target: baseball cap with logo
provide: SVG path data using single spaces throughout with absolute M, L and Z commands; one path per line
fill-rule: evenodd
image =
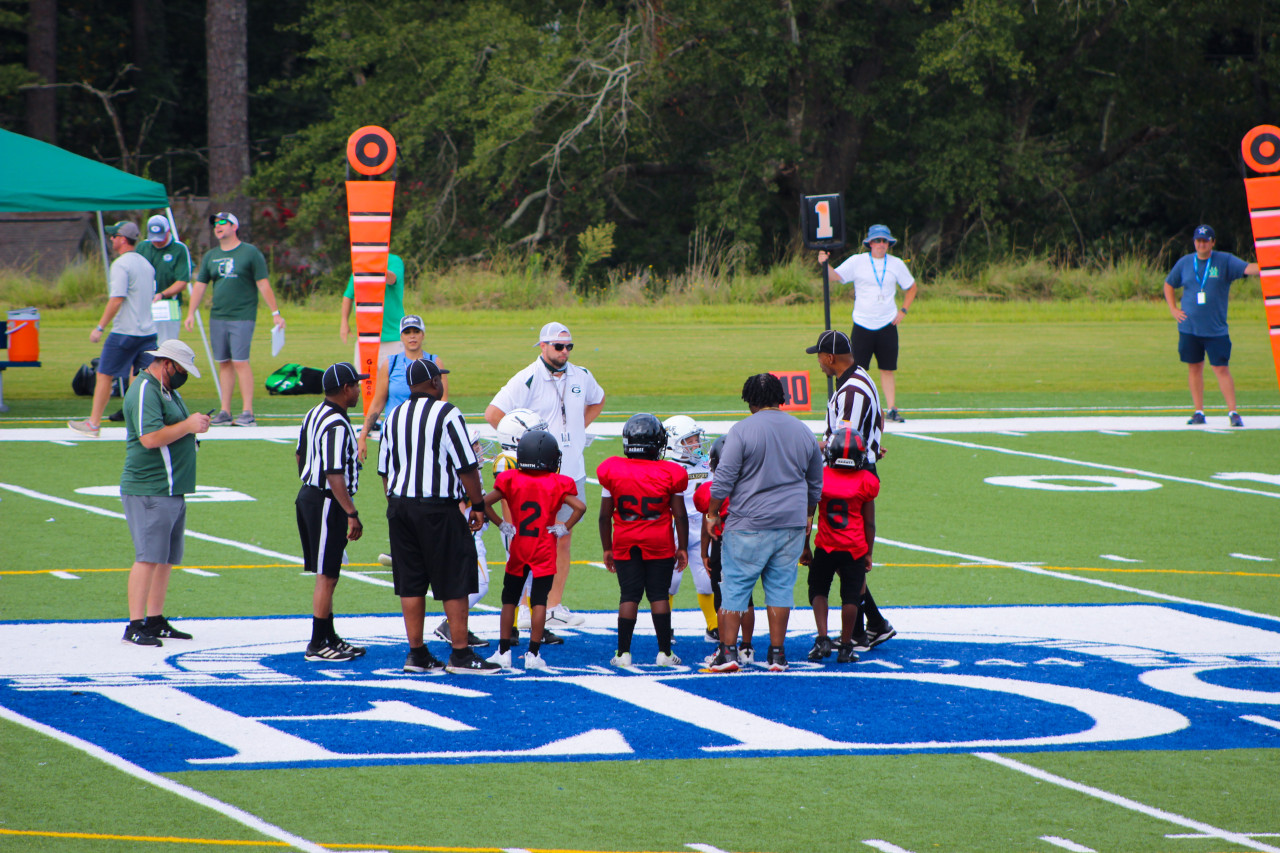
M 572 343 L 572 336 L 568 328 L 564 324 L 557 322 L 549 322 L 542 327 L 539 337 L 539 343 L 562 342 Z
M 135 241 L 140 238 L 140 231 L 138 227 L 134 222 L 128 221 L 119 221 L 112 225 L 104 227 L 104 231 L 109 237 L 122 236 L 128 239 Z
M 422 332 L 425 328 L 422 318 L 418 315 L 409 314 L 404 316 L 400 322 L 400 332 L 403 333 L 409 329 L 416 329 Z
M 216 225 L 220 221 L 225 221 L 238 228 L 239 223 L 237 218 L 233 213 L 227 212 L 219 212 L 212 214 L 209 218 L 210 225 Z
M 148 239 L 152 241 L 163 241 L 167 236 L 170 230 L 169 220 L 163 214 L 157 214 L 150 217 L 147 224 L 147 229 Z
M 422 358 L 409 363 L 405 370 L 406 382 L 410 387 L 439 378 L 443 374 L 448 374 L 449 370 L 440 368 L 435 362 L 428 359 Z
M 369 378 L 369 374 L 360 374 L 350 362 L 341 362 L 330 365 L 324 372 L 322 380 L 322 386 L 325 393 L 331 393 L 345 386 L 355 384 L 360 381 Z
M 1195 230 L 1193 234 L 1193 240 L 1215 240 L 1215 233 L 1213 228 L 1207 225 L 1200 225 Z
M 830 354 L 851 354 L 851 346 L 849 338 L 842 331 L 828 330 L 821 333 L 816 344 L 806 349 L 806 353 L 813 354 L 825 353 Z
M 166 358 L 178 364 L 184 371 L 199 379 L 201 375 L 195 364 L 195 354 L 189 345 L 177 339 L 169 339 L 162 342 L 156 349 L 145 353 L 156 358 Z

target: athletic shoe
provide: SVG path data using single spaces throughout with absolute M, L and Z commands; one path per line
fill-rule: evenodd
M 614 657 L 610 660 L 610 665 L 617 667 L 628 667 L 632 665 L 632 656 L 630 652 L 617 652 Z
M 341 651 L 350 653 L 355 658 L 361 657 L 365 655 L 367 651 L 366 647 L 350 644 L 340 638 L 334 638 L 330 644 Z
M 884 418 L 888 421 L 899 423 L 905 423 L 905 419 L 900 414 L 896 408 L 891 408 Z
M 585 623 L 585 618 L 580 615 L 575 614 L 562 604 L 554 607 L 548 607 L 546 619 L 547 623 L 554 623 L 562 626 L 573 627 L 580 626 Z
M 169 623 L 165 617 L 161 616 L 153 622 L 151 618 L 144 622 L 143 631 L 152 636 L 162 639 L 168 639 L 189 640 L 193 639 L 191 634 L 177 630 Z
M 150 646 L 159 647 L 163 645 L 160 639 L 142 630 L 136 629 L 131 625 L 127 625 L 122 640 L 127 643 L 142 646 Z
M 830 656 L 833 650 L 833 644 L 829 636 L 823 636 L 816 637 L 813 647 L 808 653 L 807 658 L 810 661 L 817 662 Z
M 719 672 L 724 673 L 731 672 L 735 672 L 739 670 L 739 650 L 732 648 L 720 648 L 708 666 L 713 672 Z
M 859 656 L 854 650 L 853 644 L 840 644 L 837 659 L 837 663 L 847 663 L 856 662 L 860 660 Z
M 68 427 L 87 436 L 96 437 L 100 437 L 100 427 L 93 425 L 86 419 L 84 420 L 73 420 L 67 422 Z
M 854 635 L 852 639 L 851 647 L 854 652 L 868 652 L 871 648 L 870 636 L 868 632 L 864 631 Z
M 433 656 L 427 648 L 424 646 L 419 649 L 411 649 L 404 663 L 403 671 L 413 673 L 423 673 L 431 675 L 441 675 L 444 670 L 444 663 Z
M 455 649 L 450 655 L 449 662 L 445 667 L 446 671 L 456 674 L 492 675 L 500 673 L 502 668 L 497 664 L 481 659 L 470 647 L 460 651 Z
M 526 653 L 524 656 L 524 666 L 526 671 L 545 671 L 549 670 L 547 663 L 538 654 L 532 653 Z
M 669 654 L 658 652 L 655 661 L 655 665 L 660 666 L 679 666 L 683 661 L 673 652 Z
M 503 652 L 499 651 L 488 658 L 489 663 L 494 663 L 504 668 L 512 668 L 512 656 L 510 650 Z
M 1206 422 L 1204 412 L 1196 411 L 1187 422 L 1188 425 L 1204 425 Z
M 520 634 L 519 629 L 513 626 L 510 630 L 510 643 L 512 647 L 518 647 L 520 644 Z M 544 644 L 548 644 L 546 642 L 545 636 L 548 632 L 544 629 Z M 562 644 L 563 640 L 559 642 Z M 550 643 L 553 645 L 556 643 Z
M 554 633 L 549 629 L 544 627 L 542 645 L 553 646 L 564 645 L 565 641 L 564 638 Z
M 448 621 L 446 617 L 436 628 L 433 633 L 438 638 L 446 642 L 451 642 L 451 635 Z M 468 646 L 472 648 L 486 648 L 490 646 L 490 642 L 481 638 L 469 630 L 467 636 L 468 642 Z
M 518 608 L 517 612 L 516 627 L 528 630 L 531 626 L 531 615 L 529 607 L 522 604 Z M 549 622 L 550 611 L 547 615 Z
M 252 412 L 244 411 L 232 421 L 234 426 L 243 427 L 252 427 L 256 426 L 256 420 Z
M 1233 411 L 1229 413 L 1229 422 L 1231 427 L 1243 427 L 1244 425 L 1241 417 L 1237 412 Z
M 718 628 L 707 629 L 704 635 L 705 640 L 710 643 L 719 643 L 719 635 Z
M 305 660 L 311 662 L 338 662 L 354 660 L 356 655 L 333 644 L 327 643 L 319 647 L 308 645 L 305 654 Z
M 378 554 L 378 562 L 383 566 L 390 568 L 393 564 L 391 555 L 383 553 Z
M 211 417 L 210 426 L 227 426 L 232 425 L 233 419 L 229 412 L 225 410 L 221 410 Z
M 767 667 L 770 672 L 780 672 L 785 671 L 788 667 L 788 665 L 783 648 L 770 648 L 767 652 Z
M 754 651 L 753 646 L 747 645 L 738 647 L 738 659 L 743 665 L 754 664 L 755 662 Z
M 107 419 L 111 422 L 123 422 L 124 418 L 124 414 L 122 409 L 110 415 Z
M 890 623 L 886 621 L 879 628 L 875 629 L 868 628 L 865 639 L 868 643 L 868 649 L 873 648 L 894 637 L 897 633 Z

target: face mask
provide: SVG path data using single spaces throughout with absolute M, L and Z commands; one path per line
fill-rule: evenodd
M 176 370 L 170 375 L 169 383 L 170 385 L 170 390 L 177 390 L 187 381 L 189 374 L 180 371 Z

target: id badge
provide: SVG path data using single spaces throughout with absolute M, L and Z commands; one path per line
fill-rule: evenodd
M 1204 291 L 1200 291 L 1202 292 L 1197 293 L 1196 300 L 1197 298 L 1197 304 L 1203 305 L 1206 304 L 1206 295 Z
M 560 442 L 562 446 L 569 446 L 571 443 L 571 436 L 567 432 L 560 435 Z

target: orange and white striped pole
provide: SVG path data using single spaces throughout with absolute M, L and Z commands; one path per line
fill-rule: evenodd
M 372 180 L 392 169 L 396 156 L 396 145 L 389 132 L 378 126 L 365 126 L 356 131 L 348 138 L 347 155 L 349 168 L 366 179 L 346 181 L 350 244 L 353 271 L 359 358 L 358 371 L 370 375 L 361 385 L 366 412 L 376 387 L 395 186 L 395 180 Z
M 1242 140 L 1242 152 L 1245 162 L 1254 172 L 1263 173 L 1265 177 L 1246 177 L 1244 181 L 1255 247 L 1256 258 L 1260 269 L 1261 285 L 1274 362 L 1280 383 L 1280 175 L 1271 175 L 1266 173 L 1280 172 L 1280 128 L 1270 125 L 1260 125 L 1249 131 Z

